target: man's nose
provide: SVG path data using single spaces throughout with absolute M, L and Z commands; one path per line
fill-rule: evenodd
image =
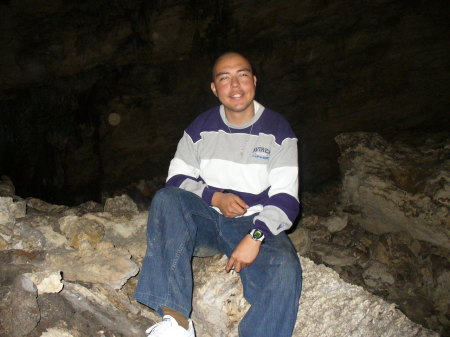
M 233 76 L 231 79 L 231 85 L 232 87 L 236 87 L 240 85 L 239 81 L 237 77 Z

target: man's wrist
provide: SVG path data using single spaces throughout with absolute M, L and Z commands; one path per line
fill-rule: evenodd
M 255 228 L 251 230 L 250 230 L 248 234 L 250 235 L 253 240 L 258 242 L 263 243 L 265 238 L 265 236 L 263 232 L 259 229 Z

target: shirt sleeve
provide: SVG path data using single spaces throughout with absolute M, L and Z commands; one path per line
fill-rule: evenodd
M 270 187 L 268 192 L 269 197 L 263 206 L 263 210 L 255 217 L 254 221 L 255 227 L 263 231 L 266 236 L 276 235 L 285 230 L 289 229 L 292 225 L 299 212 L 299 200 L 298 196 L 299 182 L 298 178 L 299 174 L 298 163 L 297 138 L 293 137 L 291 138 L 285 138 L 275 151 L 269 164 L 269 181 Z
M 217 189 L 210 187 L 203 181 L 199 175 L 200 174 L 200 170 L 198 154 L 198 147 L 201 140 L 194 143 L 192 139 L 186 131 L 184 133 L 178 144 L 176 153 L 170 163 L 168 175 L 166 182 L 166 187 L 178 187 L 191 192 L 199 196 L 209 205 L 211 205 L 211 200 L 214 193 Z

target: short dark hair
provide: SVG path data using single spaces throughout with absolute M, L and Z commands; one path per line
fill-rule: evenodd
M 240 56 L 246 60 L 249 63 L 252 73 L 254 73 L 253 67 L 251 63 L 247 57 L 240 52 L 239 52 L 231 50 L 226 52 L 225 52 L 218 56 L 215 60 L 212 67 L 212 81 L 216 80 L 215 79 L 215 68 L 218 62 L 224 58 L 230 55 L 236 55 Z

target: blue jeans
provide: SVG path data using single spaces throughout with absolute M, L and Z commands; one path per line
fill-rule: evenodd
M 152 201 L 147 227 L 147 248 L 135 296 L 136 300 L 154 309 L 162 315 L 162 306 L 167 306 L 189 317 L 192 309 L 193 278 L 191 265 L 192 257 L 199 251 L 222 252 L 229 256 L 237 245 L 253 226 L 253 216 L 234 218 L 227 218 L 214 210 L 195 194 L 178 188 L 170 187 L 159 190 Z M 251 306 L 239 326 L 239 337 L 291 337 L 296 320 L 302 281 L 302 271 L 296 251 L 285 232 L 266 238 L 254 263 L 240 272 L 244 290 L 244 296 Z

